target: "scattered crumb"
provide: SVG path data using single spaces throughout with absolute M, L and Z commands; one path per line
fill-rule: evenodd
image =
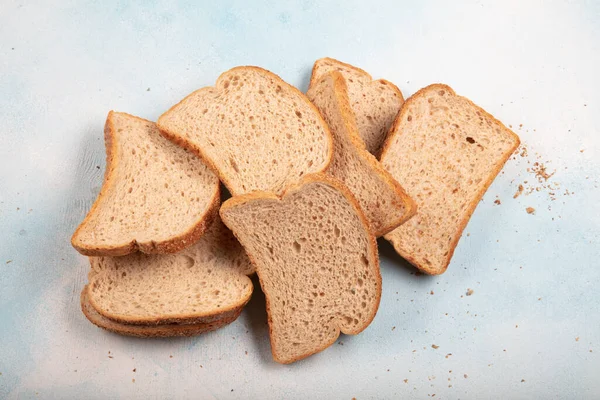
M 13 260 L 10 260 L 6 261 L 6 264 L 8 264 L 12 263 Z
M 543 299 L 540 297 L 539 296 L 538 301 L 541 301 Z
M 518 328 L 518 324 L 514 326 L 516 327 L 514 328 Z
M 408 379 L 404 379 L 404 383 L 408 383 Z
M 151 90 L 148 86 L 147 91 L 149 92 Z
M 433 344 L 430 346 L 434 349 L 438 349 L 440 347 L 437 345 Z
M 135 383 L 135 378 L 132 378 L 132 383 Z
M 582 149 L 581 148 L 580 153 L 583 153 L 585 150 L 586 149 Z
M 520 196 L 523 192 L 524 188 L 522 184 L 519 184 L 517 192 L 514 194 L 513 198 L 515 199 Z
M 245 355 L 248 355 L 248 351 L 245 351 Z
M 521 379 L 521 382 L 525 382 L 525 380 L 523 379 Z
M 100 169 L 100 166 L 98 165 L 97 164 L 96 169 Z
M 576 337 L 575 340 L 577 343 L 579 341 L 579 337 Z
M 465 379 L 469 377 L 468 376 L 467 374 L 464 374 L 464 377 Z
M 526 210 L 527 213 L 530 214 L 534 214 L 535 212 L 535 208 L 531 207 L 527 207 Z
M 471 296 L 474 292 L 474 290 L 470 288 L 468 288 L 466 294 L 467 296 Z
M 445 357 L 447 360 L 451 355 L 452 357 L 452 353 L 448 353 Z
M 169 358 L 173 358 L 172 354 L 171 356 L 170 354 Z
M 113 359 L 113 356 L 109 355 L 108 358 Z
M 394 325 L 391 330 L 394 331 L 396 327 Z
M 502 204 L 501 203 L 500 199 L 496 199 L 494 202 L 494 204 L 498 205 Z
M 132 371 L 135 373 L 136 372 L 136 368 L 135 367 Z
M 201 366 L 200 364 L 200 368 L 203 368 L 202 364 Z
M 589 351 L 591 354 L 593 352 L 591 348 Z

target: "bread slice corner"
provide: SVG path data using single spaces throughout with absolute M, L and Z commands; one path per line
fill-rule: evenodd
M 311 87 L 317 79 L 324 74 L 331 71 L 337 71 L 342 74 L 347 84 L 350 103 L 355 115 L 359 133 L 368 151 L 379 159 L 381 148 L 386 138 L 390 128 L 404 101 L 402 93 L 396 85 L 384 79 L 373 80 L 370 74 L 359 68 L 332 58 L 321 58 L 314 63 L 310 83 Z

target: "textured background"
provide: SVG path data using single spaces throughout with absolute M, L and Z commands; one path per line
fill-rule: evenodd
M 168 2 L 20 1 L 2 1 L 0 16 L 0 398 L 341 398 L 482 398 L 600 398 L 600 193 L 598 188 L 600 131 L 600 4 L 596 1 L 421 1 L 213 1 L 202 4 Z M 371 327 L 356 337 L 343 336 L 329 350 L 287 367 L 272 362 L 265 323 L 264 298 L 258 293 L 237 322 L 219 331 L 191 339 L 142 341 L 107 334 L 88 323 L 79 310 L 79 293 L 87 278 L 87 261 L 70 247 L 69 238 L 98 193 L 104 168 L 103 124 L 108 110 L 115 109 L 155 120 L 162 112 L 191 91 L 214 82 L 220 72 L 240 64 L 262 65 L 305 91 L 314 59 L 333 56 L 397 83 L 406 97 L 431 82 L 445 82 L 514 128 L 528 148 L 527 154 L 510 160 L 473 215 L 447 273 L 439 277 L 419 276 L 380 241 L 384 289 L 380 309 Z M 555 174 L 541 184 L 530 170 L 539 161 Z M 512 199 L 520 184 L 533 193 Z

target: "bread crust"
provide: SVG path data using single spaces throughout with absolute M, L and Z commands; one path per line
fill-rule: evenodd
M 334 94 L 338 105 L 342 114 L 346 132 L 348 132 L 348 137 L 362 159 L 395 193 L 397 197 L 403 205 L 405 212 L 402 216 L 396 219 L 389 219 L 382 227 L 376 230 L 371 226 L 371 229 L 376 237 L 380 237 L 401 225 L 413 216 L 417 210 L 416 204 L 401 186 L 371 153 L 367 150 L 363 140 L 359 134 L 354 113 L 351 107 L 346 82 L 342 74 L 337 71 L 331 71 L 320 76 L 321 79 L 331 76 L 334 83 Z M 312 80 L 309 89 L 317 84 L 318 80 Z M 334 147 L 340 145 L 334 140 Z M 350 190 L 344 185 L 344 189 Z M 330 166 L 327 171 L 331 170 L 331 164 Z
M 380 79 L 374 80 L 370 74 L 364 70 L 360 68 L 333 58 L 328 57 L 324 57 L 319 59 L 315 61 L 312 71 L 310 80 L 309 87 L 313 86 L 318 78 L 316 69 L 318 62 L 328 62 L 340 65 L 344 67 L 354 71 L 358 74 L 362 75 L 372 81 L 370 83 L 380 83 L 384 84 L 389 87 L 397 94 L 403 104 L 405 102 L 404 97 L 400 89 L 393 83 L 385 79 Z M 382 148 L 380 148 L 374 156 L 378 160 L 380 159 L 382 152 Z M 388 133 L 382 142 L 382 147 L 387 139 Z M 362 139 L 359 134 L 360 141 L 364 143 Z
M 97 326 L 104 329 L 121 335 L 146 338 L 185 337 L 192 336 L 215 330 L 228 324 L 236 320 L 242 310 L 241 308 L 234 313 L 229 314 L 220 319 L 216 319 L 210 322 L 200 323 L 176 324 L 142 325 L 134 325 L 119 323 L 103 317 L 93 306 L 89 301 L 87 294 L 87 284 L 83 289 L 80 296 L 80 302 L 82 311 L 88 320 Z
M 312 110 L 324 129 L 328 143 L 328 154 L 322 167 L 321 171 L 325 170 L 329 165 L 333 156 L 333 139 L 328 126 L 317 109 L 304 94 L 300 90 L 284 81 L 281 77 L 272 72 L 257 66 L 238 66 L 222 73 L 218 78 L 214 86 L 206 87 L 197 90 L 189 94 L 159 117 L 157 124 L 159 130 L 164 137 L 176 144 L 191 151 L 202 159 L 213 171 L 230 192 L 232 196 L 236 196 L 244 194 L 235 190 L 232 185 L 230 179 L 226 174 L 219 170 L 212 160 L 204 153 L 200 147 L 182 137 L 175 132 L 168 129 L 162 122 L 166 116 L 177 108 L 189 98 L 201 92 L 214 89 L 226 74 L 242 70 L 252 70 L 268 76 L 283 84 L 284 86 L 300 96 Z
M 78 239 L 79 233 L 89 221 L 90 217 L 94 214 L 99 206 L 104 195 L 114 189 L 114 176 L 120 162 L 116 156 L 118 142 L 115 138 L 116 133 L 112 118 L 114 111 L 109 111 L 105 125 L 104 132 L 106 151 L 106 168 L 101 190 L 88 213 L 71 238 L 71 245 L 80 253 L 87 256 L 123 256 L 138 251 L 149 254 L 162 254 L 175 253 L 195 243 L 206 231 L 217 215 L 220 204 L 220 186 L 218 180 L 215 180 L 215 190 L 210 200 L 209 207 L 193 226 L 186 231 L 168 240 L 157 242 L 153 241 L 141 243 L 134 240 L 118 245 L 105 246 L 101 245 L 93 246 L 82 244 Z M 121 113 L 144 122 L 153 122 L 125 113 Z
M 450 94 L 465 100 L 473 107 L 479 111 L 487 118 L 499 124 L 502 129 L 515 141 L 514 145 L 505 152 L 499 160 L 495 161 L 496 165 L 490 177 L 482 184 L 481 188 L 473 198 L 469 204 L 463 217 L 457 227 L 455 238 L 451 243 L 449 252 L 442 268 L 436 269 L 418 262 L 415 258 L 401 248 L 389 238 L 385 236 L 384 237 L 391 242 L 396 252 L 410 263 L 420 270 L 430 275 L 440 275 L 446 271 L 453 255 L 456 247 L 468 222 L 480 200 L 512 154 L 520 144 L 520 139 L 516 134 L 493 116 L 467 98 L 462 96 L 457 95 L 453 89 L 447 85 L 439 83 L 435 83 L 422 88 L 405 101 L 392 126 L 383 147 L 381 155 L 382 161 L 390 149 L 393 140 L 396 136 L 402 134 L 399 127 L 405 116 L 408 111 L 410 105 L 431 90 L 445 90 Z
M 279 196 L 272 193 L 259 191 L 231 198 L 224 202 L 221 208 L 220 215 L 223 222 L 229 227 L 225 213 L 229 209 L 256 200 L 269 199 L 283 201 L 287 195 L 293 191 L 300 189 L 303 185 L 311 183 L 324 183 L 333 187 L 343 194 L 354 209 L 360 220 L 368 237 L 370 258 L 374 262 L 369 264 L 371 268 L 379 289 L 376 294 L 376 298 L 371 311 L 363 325 L 356 329 L 343 330 L 338 325 L 335 337 L 329 342 L 304 355 L 292 358 L 286 358 L 276 352 L 273 345 L 273 324 L 270 309 L 271 300 L 270 294 L 265 291 L 266 306 L 272 355 L 276 363 L 289 364 L 305 358 L 322 351 L 334 343 L 341 333 L 354 335 L 363 331 L 373 320 L 377 312 L 380 303 L 382 282 L 380 273 L 378 251 L 376 239 L 371 230 L 367 219 L 354 196 L 342 182 L 335 178 L 323 173 L 306 174 L 297 184 L 289 187 Z M 261 276 L 259 265 L 254 258 L 254 255 L 247 252 L 248 257 L 254 265 L 260 282 Z M 233 233 L 243 245 L 242 238 L 232 229 Z

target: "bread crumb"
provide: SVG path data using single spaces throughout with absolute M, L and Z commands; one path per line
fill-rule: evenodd
M 514 194 L 513 198 L 515 199 L 520 196 L 523 192 L 524 188 L 522 184 L 519 184 L 517 192 Z
M 576 337 L 575 340 L 577 343 L 579 341 L 579 337 Z
M 408 383 L 408 379 L 404 379 L 404 381 L 403 379 L 404 383 Z
M 135 379 L 133 377 L 132 379 L 132 383 L 135 383 Z
M 582 149 L 581 148 L 580 153 L 583 153 L 585 150 L 586 149 Z
M 394 325 L 391 330 L 394 331 L 396 327 Z
M 440 347 L 437 345 L 433 344 L 430 346 L 434 349 L 438 349 Z
M 147 91 L 149 92 L 151 90 L 148 86 Z
M 469 377 L 468 376 L 467 374 L 464 374 L 464 377 L 465 379 Z
M 523 379 L 521 379 L 521 382 L 525 382 L 525 380 Z
M 468 288 L 466 294 L 467 296 L 471 296 L 474 292 L 474 290 L 470 288 Z
M 173 358 L 172 354 L 171 356 L 170 354 L 169 358 Z
M 502 204 L 501 203 L 500 199 L 496 199 L 494 202 L 494 204 L 498 205 Z
M 135 373 L 136 372 L 136 368 L 135 367 L 132 371 Z
M 430 295 L 434 295 L 434 291 L 432 289 L 430 292 Z
M 526 210 L 527 213 L 530 214 L 534 214 L 535 212 L 535 208 L 531 207 L 527 207 Z
M 452 357 L 452 353 L 448 353 L 445 357 L 447 360 L 451 355 Z
M 13 260 L 10 260 L 6 261 L 6 264 L 8 264 L 12 263 Z

